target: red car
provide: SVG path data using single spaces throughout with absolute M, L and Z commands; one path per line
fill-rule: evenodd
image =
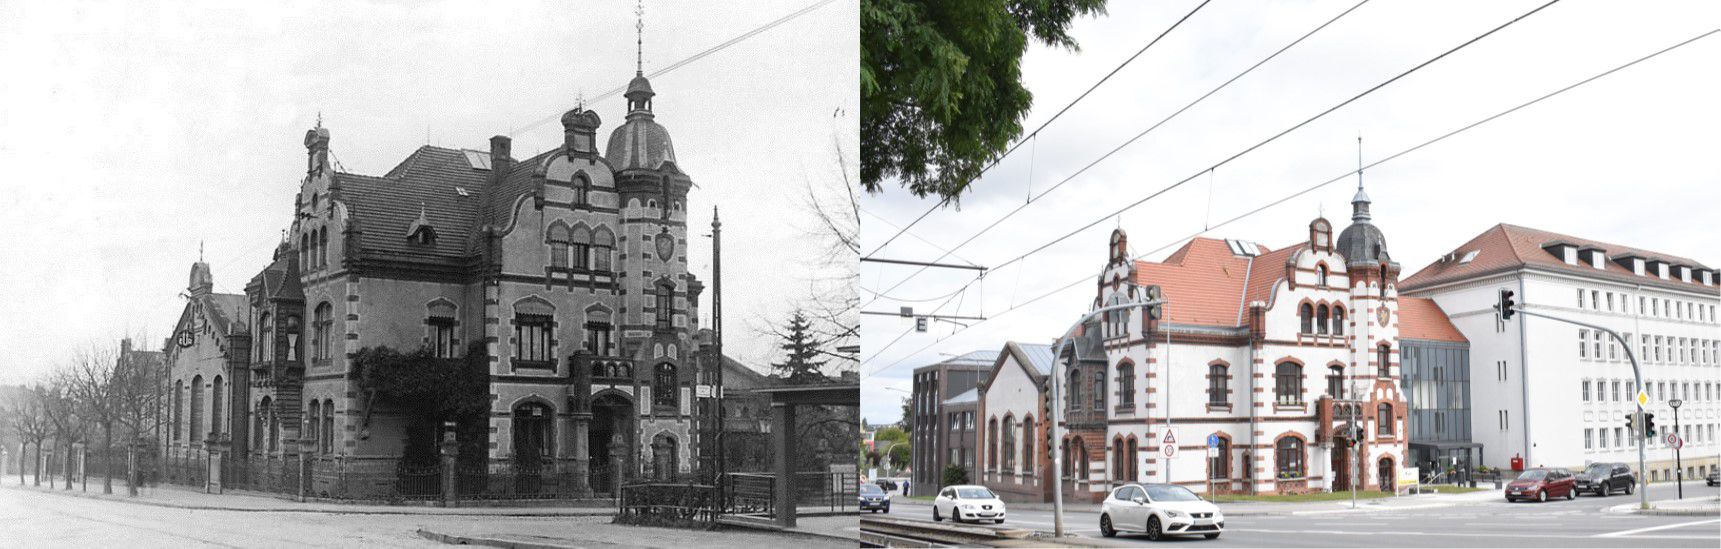
M 1538 468 L 1526 470 L 1505 488 L 1506 501 L 1513 502 L 1523 499 L 1544 502 L 1553 497 L 1563 497 L 1569 500 L 1575 498 L 1576 491 L 1574 475 L 1559 469 Z

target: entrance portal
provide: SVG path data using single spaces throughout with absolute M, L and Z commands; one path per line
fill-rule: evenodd
M 612 444 L 623 444 L 622 455 L 633 455 L 633 415 L 634 405 L 631 399 L 621 394 L 612 392 L 599 395 L 591 403 L 592 419 L 588 429 L 587 446 L 587 455 L 589 467 L 589 484 L 595 492 L 613 495 L 619 475 L 628 468 L 626 463 L 614 463 Z
M 1378 471 L 1379 487 L 1381 491 L 1390 493 L 1395 490 L 1395 472 L 1394 463 L 1391 458 L 1384 458 L 1379 462 Z
M 1334 437 L 1331 455 L 1333 476 L 1332 487 L 1333 491 L 1350 490 L 1352 477 L 1350 464 L 1351 454 L 1354 450 L 1350 441 L 1346 438 Z

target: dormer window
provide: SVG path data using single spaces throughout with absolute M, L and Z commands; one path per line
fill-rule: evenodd
M 1331 251 L 1331 226 L 1329 222 L 1323 218 L 1318 218 L 1310 224 L 1310 239 L 1313 249 Z
M 1690 266 L 1680 266 L 1679 271 L 1681 280 L 1688 283 L 1692 281 L 1691 270 Z
M 1575 249 L 1570 247 L 1563 247 L 1561 248 L 1563 259 L 1567 264 L 1577 265 L 1577 253 Z
M 409 242 L 421 245 L 430 245 L 435 243 L 436 239 L 435 229 L 427 225 L 418 228 L 408 238 Z
M 1559 258 L 1564 262 L 1571 265 L 1577 265 L 1579 258 L 1579 251 L 1577 246 L 1569 242 L 1561 240 L 1556 240 L 1542 244 L 1542 248 L 1554 256 Z
M 1580 258 L 1590 264 L 1593 268 L 1600 269 L 1604 269 L 1605 254 L 1605 250 L 1594 246 L 1585 246 L 1579 250 Z
M 1705 270 L 1701 272 L 1701 278 L 1702 284 L 1706 286 L 1710 286 L 1714 284 L 1714 271 Z

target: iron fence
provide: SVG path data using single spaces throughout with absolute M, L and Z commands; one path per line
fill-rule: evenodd
M 694 527 L 711 527 L 715 525 L 718 514 L 717 486 L 688 483 L 640 483 L 624 485 L 619 488 L 617 523 L 659 526 Z

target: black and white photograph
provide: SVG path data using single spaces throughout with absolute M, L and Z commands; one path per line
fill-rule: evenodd
M 855 546 L 860 480 L 856 299 L 858 167 L 856 3 L 833 0 L 760 1 L 450 2 L 0 2 L 1 161 L 19 167 L 5 182 L 7 249 L 0 321 L 0 545 L 15 547 L 355 547 L 463 544 L 546 547 Z

